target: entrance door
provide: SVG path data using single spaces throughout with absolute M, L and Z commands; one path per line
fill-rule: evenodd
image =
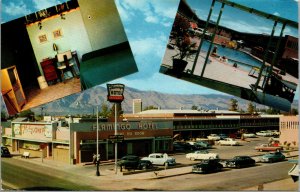
M 50 143 L 48 144 L 49 152 L 49 157 L 52 157 L 52 144 Z
M 132 154 L 133 152 L 133 150 L 132 143 L 127 143 L 127 154 Z

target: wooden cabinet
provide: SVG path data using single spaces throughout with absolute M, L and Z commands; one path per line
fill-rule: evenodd
M 44 74 L 44 76 L 48 84 L 49 84 L 50 81 L 53 81 L 55 84 L 58 78 L 56 66 L 56 59 L 47 59 L 45 60 L 44 60 L 40 63 Z
M 6 68 L 1 70 L 1 89 L 4 100 L 9 114 L 13 115 L 21 111 L 22 107 L 24 106 L 26 102 L 26 98 L 19 78 L 17 70 L 15 66 L 10 66 L 12 67 Z

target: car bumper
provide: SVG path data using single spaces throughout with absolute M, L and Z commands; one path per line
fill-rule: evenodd
M 204 171 L 200 168 L 193 168 L 192 171 L 194 173 L 203 173 Z
M 226 167 L 232 168 L 236 168 L 238 166 L 231 164 L 227 164 Z
M 270 160 L 268 159 L 262 159 L 259 161 L 264 162 L 270 162 Z
M 176 161 L 168 161 L 168 163 L 167 161 L 168 165 L 175 165 L 176 163 Z

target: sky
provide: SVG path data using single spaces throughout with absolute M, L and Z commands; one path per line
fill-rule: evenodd
M 168 38 L 180 0 L 115 0 L 128 39 L 139 70 L 138 72 L 108 83 L 122 83 L 129 87 L 147 91 L 148 90 L 157 91 L 165 93 L 184 94 L 223 94 L 223 93 L 178 79 L 159 73 L 160 65 L 165 51 Z M 222 25 L 245 32 L 266 33 L 270 34 L 273 23 L 265 19 L 261 19 L 255 16 L 238 11 L 229 7 L 224 10 L 221 22 Z M 7 22 L 39 10 L 43 9 L 65 2 L 64 0 L 2 0 L 2 14 L 1 23 Z M 298 0 L 231 0 L 233 1 L 266 12 L 298 22 Z M 187 0 L 188 3 L 201 19 L 206 19 L 211 4 L 211 0 Z M 212 20 L 216 20 L 220 3 L 217 3 L 216 8 L 212 16 Z M 285 32 L 297 35 L 297 31 L 288 28 Z

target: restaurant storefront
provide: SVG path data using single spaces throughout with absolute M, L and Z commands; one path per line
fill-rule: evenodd
M 123 141 L 118 143 L 118 158 L 130 154 L 141 156 L 145 156 L 150 153 L 157 152 L 168 152 L 172 151 L 173 133 L 172 124 L 171 120 L 167 122 L 124 122 L 118 123 L 117 130 L 117 135 L 123 135 L 124 139 Z M 74 132 L 74 159 L 76 159 L 76 163 L 89 162 L 91 161 L 93 156 L 96 152 L 97 145 L 96 134 L 97 127 L 96 123 L 80 123 L 78 124 L 71 124 L 71 128 Z M 105 123 L 99 123 L 99 138 L 98 142 L 99 146 L 99 151 L 102 160 L 106 160 L 113 159 L 115 152 L 114 143 L 109 140 L 110 136 L 114 135 L 114 123 L 107 122 Z

